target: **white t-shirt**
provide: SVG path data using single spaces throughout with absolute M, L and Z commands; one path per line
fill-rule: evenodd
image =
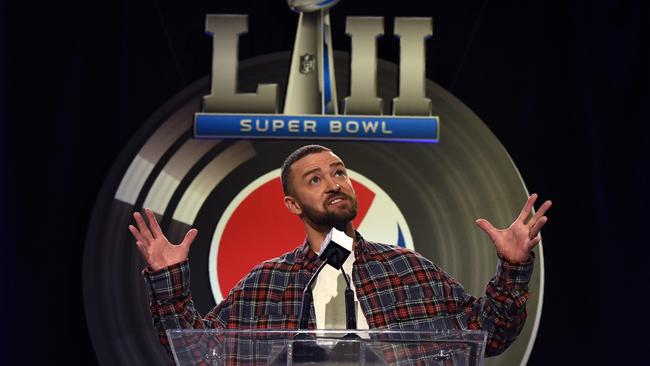
M 345 304 L 345 293 L 346 283 L 342 272 L 327 264 L 319 274 L 312 289 L 317 329 L 346 329 Z M 354 259 L 354 255 L 352 252 L 346 260 L 343 265 L 345 272 L 349 277 L 354 294 L 357 324 L 357 329 L 369 329 L 367 322 L 359 303 L 355 287 L 351 278 Z

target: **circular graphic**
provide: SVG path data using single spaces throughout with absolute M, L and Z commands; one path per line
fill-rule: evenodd
M 250 211 L 276 210 L 269 203 L 280 204 L 279 184 L 273 184 L 277 170 L 288 154 L 306 142 L 227 140 L 196 140 L 192 138 L 192 116 L 200 110 L 200 99 L 208 93 L 210 80 L 206 77 L 185 89 L 154 114 L 135 135 L 116 161 L 105 181 L 94 208 L 86 240 L 83 268 L 84 305 L 90 334 L 98 358 L 102 364 L 168 364 L 168 356 L 159 343 L 148 309 L 148 290 L 140 274 L 144 264 L 126 227 L 132 222 L 132 212 L 147 207 L 155 212 L 167 237 L 173 242 L 180 242 L 190 227 L 200 230 L 190 252 L 192 275 L 191 289 L 195 306 L 203 314 L 210 310 L 238 275 L 225 279 L 228 266 L 245 272 L 253 253 L 274 257 L 302 243 L 305 235 L 297 218 L 292 225 L 299 231 L 284 234 L 271 247 L 258 240 L 269 236 L 263 216 Z M 375 194 L 357 228 L 367 239 L 399 244 L 399 231 L 403 233 L 404 242 L 442 267 L 462 283 L 468 292 L 482 297 L 485 285 L 495 273 L 496 257 L 491 242 L 473 223 L 477 217 L 489 218 L 496 226 L 507 226 L 515 218 L 528 194 L 516 168 L 498 140 L 480 120 L 458 100 L 431 81 L 427 81 L 426 92 L 441 123 L 440 144 L 325 142 L 356 174 L 354 178 L 359 190 Z M 525 364 L 533 344 L 541 311 L 543 280 L 543 253 L 540 245 L 527 307 L 529 317 L 517 341 L 499 357 L 486 360 L 485 365 L 508 365 Z M 253 91 L 259 83 L 278 83 L 281 96 L 284 92 L 290 56 L 288 52 L 267 55 L 241 62 L 239 66 L 239 84 L 242 92 Z M 397 96 L 398 67 L 394 64 L 378 60 L 378 94 L 388 102 Z M 338 96 L 348 95 L 349 54 L 338 51 L 335 55 Z M 243 229 L 259 232 L 245 245 L 237 245 L 228 235 Z M 384 209 L 373 209 L 372 204 L 384 201 Z M 390 103 L 384 103 L 385 114 L 389 114 Z
M 289 213 L 282 201 L 283 194 L 280 179 L 280 169 L 275 169 L 252 182 L 234 198 L 220 217 L 212 239 L 209 254 L 209 279 L 213 296 L 216 304 L 226 297 L 230 289 L 251 270 L 253 266 L 278 255 L 294 249 L 297 243 L 305 242 L 304 228 L 300 220 Z M 353 222 L 354 227 L 368 240 L 373 240 L 414 249 L 410 231 L 402 213 L 392 199 L 372 181 L 351 169 L 347 169 L 357 196 L 358 204 L 358 212 Z M 242 255 L 243 248 L 255 248 Z M 254 222 L 254 230 L 250 229 Z

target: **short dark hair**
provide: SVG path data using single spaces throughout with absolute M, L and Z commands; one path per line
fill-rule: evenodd
M 294 151 L 286 158 L 281 167 L 281 176 L 282 188 L 285 195 L 289 195 L 290 193 L 291 166 L 297 161 L 302 158 L 308 155 L 325 151 L 332 151 L 328 148 L 321 145 L 311 144 L 313 145 L 309 145 L 303 146 Z

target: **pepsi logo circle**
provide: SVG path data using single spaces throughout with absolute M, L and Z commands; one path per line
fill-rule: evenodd
M 209 276 L 211 289 L 214 299 L 217 303 L 227 296 L 228 291 L 257 264 L 291 250 L 305 241 L 304 227 L 300 219 L 289 213 L 282 201 L 283 195 L 280 179 L 280 169 L 276 169 L 257 178 L 242 190 L 229 204 L 217 224 L 210 243 L 209 260 Z M 397 205 L 383 189 L 370 179 L 348 168 L 348 172 L 357 196 L 358 204 L 358 211 L 353 223 L 366 240 L 378 241 L 413 249 L 413 242 L 408 224 Z

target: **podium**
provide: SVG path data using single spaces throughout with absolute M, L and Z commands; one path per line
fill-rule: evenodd
M 449 331 L 401 330 L 385 330 L 381 329 L 365 330 L 259 330 L 224 329 L 188 330 L 166 330 L 176 365 L 226 366 L 230 365 L 428 365 L 482 366 L 487 336 L 486 331 L 453 330 Z

